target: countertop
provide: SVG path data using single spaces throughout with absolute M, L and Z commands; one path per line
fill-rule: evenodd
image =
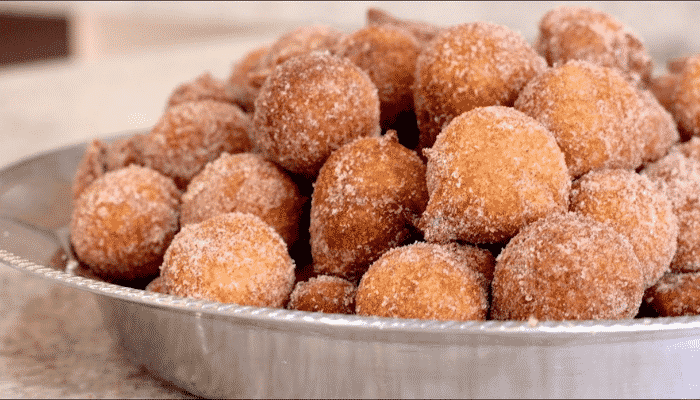
M 279 32 L 252 38 L 219 39 L 205 42 L 112 56 L 90 62 L 57 61 L 34 65 L 0 69 L 0 166 L 5 166 L 23 158 L 62 146 L 123 132 L 148 130 L 162 114 L 167 97 L 176 86 L 206 71 L 223 80 L 228 76 L 232 63 L 249 51 L 263 44 L 272 42 Z M 0 397 L 21 398 L 185 398 L 192 396 L 155 377 L 131 362 L 105 330 L 93 295 L 28 276 L 0 264 Z M 700 48 L 686 49 L 697 54 Z

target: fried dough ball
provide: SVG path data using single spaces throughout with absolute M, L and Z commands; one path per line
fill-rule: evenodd
M 543 16 L 540 22 L 539 29 L 539 35 L 535 45 L 539 53 L 545 57 L 550 66 L 554 65 L 563 64 L 570 60 L 584 60 L 601 66 L 617 68 L 627 74 L 635 82 L 648 82 L 653 69 L 653 61 L 644 46 L 643 41 L 626 26 L 610 15 L 587 7 L 563 7 L 554 8 Z
M 522 91 L 515 103 L 514 107 L 539 121 L 552 132 L 565 155 L 570 174 L 576 178 L 594 169 L 613 168 L 634 169 L 641 165 L 646 139 L 642 133 L 641 117 L 647 110 L 635 88 L 630 84 L 614 69 L 595 65 L 585 61 L 574 61 L 553 68 L 532 79 Z
M 296 184 L 292 180 L 280 167 L 264 159 L 259 154 L 247 153 L 231 154 L 223 153 L 219 158 L 207 164 L 205 168 L 193 178 L 182 198 L 181 225 L 201 222 L 216 215 L 231 212 L 251 213 L 259 217 L 278 232 L 290 247 L 297 238 L 301 210 L 305 200 L 300 194 Z
M 673 211 L 671 202 L 665 193 L 657 189 L 647 177 L 628 170 L 611 169 L 609 170 L 593 171 L 583 176 L 572 185 L 570 210 L 592 218 L 600 222 L 606 223 L 625 236 L 632 246 L 641 265 L 645 288 L 654 285 L 668 270 L 677 249 L 678 229 L 678 219 Z
M 205 72 L 197 77 L 193 80 L 179 85 L 171 94 L 167 103 L 167 107 L 171 107 L 175 105 L 187 102 L 206 100 L 213 100 L 227 103 L 231 103 L 235 100 L 230 96 L 226 90 L 224 82 L 213 77 L 209 72 Z
M 144 290 L 147 291 L 164 294 L 168 294 L 168 293 L 164 285 L 162 277 L 158 276 L 159 277 L 154 278 L 145 288 Z
M 387 26 L 394 26 L 408 31 L 424 46 L 434 38 L 439 33 L 442 28 L 438 26 L 424 22 L 400 19 L 393 16 L 381 9 L 371 7 L 367 10 L 366 17 L 366 24 L 369 26 L 376 26 L 380 25 Z
M 86 264 L 97 274 L 111 280 L 126 281 L 158 275 L 158 267 L 167 248 L 178 229 L 180 192 L 170 179 L 148 168 L 133 165 L 128 167 L 106 173 L 87 187 L 77 200 L 70 223 L 71 242 L 78 259 Z
M 265 45 L 257 48 L 249 52 L 241 59 L 237 62 L 233 64 L 229 77 L 226 83 L 225 89 L 228 96 L 233 99 L 233 102 L 246 112 L 251 113 L 254 109 L 254 102 L 259 90 L 259 85 L 255 85 L 251 82 L 250 75 L 255 74 L 258 69 L 262 68 L 262 61 L 269 51 L 269 46 Z
M 640 264 L 632 247 L 625 237 L 606 224 L 576 213 L 551 214 L 536 221 L 522 229 L 506 246 L 497 258 L 492 290 L 491 318 L 499 320 L 526 320 L 532 317 L 540 320 L 632 319 L 637 313 L 642 300 L 644 285 Z
M 680 78 L 678 74 L 665 74 L 663 75 L 655 76 L 651 78 L 648 85 L 648 89 L 652 92 L 661 105 L 669 112 L 673 112 L 673 94 Z
M 137 134 L 126 138 L 116 140 L 106 145 L 105 164 L 106 171 L 111 171 L 126 167 L 132 164 L 141 165 L 143 164 L 141 153 L 141 148 L 143 140 L 145 136 L 141 134 Z
M 179 296 L 244 305 L 267 307 L 283 307 L 291 292 L 294 281 L 294 262 L 288 254 L 286 244 L 276 231 L 255 215 L 235 212 L 215 216 L 200 223 L 187 225 L 176 235 L 166 253 L 160 270 L 164 285 L 168 293 Z
M 292 58 L 278 66 L 265 82 L 256 100 L 251 139 L 264 156 L 290 171 L 304 176 L 308 179 L 314 179 L 324 162 L 334 150 L 358 137 L 376 136 L 380 135 L 379 116 L 379 101 L 376 87 L 366 73 L 346 59 L 337 57 L 327 52 L 315 52 Z
M 414 100 L 420 136 L 419 148 L 430 148 L 441 129 L 455 117 L 476 107 L 496 105 L 512 106 L 520 91 L 530 79 L 546 69 L 546 63 L 520 35 L 503 26 L 484 22 L 473 22 L 444 29 L 424 49 L 417 60 L 415 77 Z
M 425 181 L 425 166 L 415 153 L 399 144 L 395 132 L 391 131 L 381 138 L 360 138 L 333 152 L 321 170 L 315 184 L 311 202 L 310 227 L 310 242 L 315 271 L 320 274 L 328 274 L 343 277 L 351 281 L 357 281 L 373 261 L 386 251 L 402 244 L 412 236 L 412 230 L 426 206 L 428 197 Z
M 188 182 L 209 162 L 217 158 L 222 152 L 235 153 L 248 151 L 252 148 L 249 138 L 251 127 L 250 118 L 239 108 L 232 104 L 208 100 L 184 103 L 169 108 L 143 140 L 142 155 L 145 165 L 173 178 L 179 188 L 186 188 Z
M 321 275 L 311 278 L 305 282 L 298 282 L 295 286 L 290 296 L 290 301 L 287 306 L 288 309 L 315 312 L 347 314 L 354 314 L 355 302 L 355 296 L 357 288 L 354 283 L 338 277 L 326 275 Z
M 355 31 L 341 39 L 334 48 L 334 53 L 340 57 L 346 57 L 367 73 L 373 83 L 377 86 L 380 103 L 380 117 L 382 129 L 386 129 L 394 124 L 398 115 L 403 112 L 409 112 L 413 110 L 413 86 L 416 60 L 421 50 L 419 42 L 406 30 L 389 25 L 366 26 Z
M 391 249 L 372 264 L 361 280 L 356 295 L 356 314 L 361 315 L 371 315 L 389 317 L 463 321 L 472 320 L 485 320 L 488 312 L 488 295 L 483 285 L 483 277 L 458 253 L 443 245 L 418 242 L 411 245 Z
M 680 73 L 679 74 L 678 81 L 673 94 L 673 114 L 678 123 L 680 130 L 683 131 L 686 137 L 693 135 L 700 136 L 700 54 L 686 60 Z
M 441 132 L 432 148 L 424 151 L 428 158 L 426 178 L 430 199 L 418 227 L 423 231 L 427 241 L 443 243 L 456 240 L 463 240 L 472 243 L 503 243 L 513 236 L 526 224 L 552 213 L 567 212 L 571 182 L 562 153 L 550 132 L 537 121 L 518 111 L 508 107 L 491 106 L 474 109 L 455 118 Z
M 78 165 L 74 177 L 72 187 L 72 191 L 73 201 L 77 200 L 86 188 L 97 179 L 105 174 L 106 170 L 105 161 L 106 163 L 106 151 L 107 147 L 104 142 L 98 139 L 94 139 L 90 144 L 88 144 Z
M 642 152 L 642 160 L 646 163 L 656 161 L 667 154 L 672 145 L 680 140 L 680 136 L 675 122 L 672 116 L 660 103 L 651 91 L 647 90 L 639 90 L 638 93 L 643 103 L 643 108 L 639 119 L 640 123 L 639 127 L 644 145 Z
M 685 156 L 681 151 L 673 150 L 666 156 L 654 163 L 647 165 L 642 173 L 655 183 L 658 189 L 666 193 L 672 204 L 673 210 L 679 220 L 678 248 L 670 266 L 671 272 L 677 273 L 696 272 L 700 271 L 700 162 Z
M 700 315 L 700 272 L 684 274 L 669 273 L 663 276 L 659 282 L 648 290 L 645 294 L 645 301 L 651 305 L 659 314 L 659 316 L 664 317 L 691 316 Z

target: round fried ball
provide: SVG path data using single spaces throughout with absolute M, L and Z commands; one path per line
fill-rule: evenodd
M 606 223 L 625 236 L 632 246 L 641 264 L 645 287 L 650 287 L 660 279 L 669 269 L 672 260 L 677 250 L 678 229 L 678 219 L 673 211 L 671 202 L 665 193 L 657 189 L 647 177 L 628 170 L 612 169 L 590 172 L 579 179 L 572 185 L 570 210 L 590 217 L 600 222 Z
M 425 182 L 425 166 L 415 153 L 399 144 L 395 134 L 392 130 L 388 135 L 378 138 L 361 138 L 343 146 L 332 154 L 322 168 L 315 184 L 311 202 L 310 227 L 310 242 L 315 271 L 320 274 L 336 275 L 356 282 L 370 265 L 384 252 L 403 243 L 412 236 L 411 227 L 416 224 L 427 203 L 427 190 Z
M 640 127 L 639 127 L 644 145 L 642 152 L 642 161 L 646 163 L 653 162 L 666 155 L 671 147 L 681 139 L 675 122 L 671 114 L 664 108 L 651 91 L 647 90 L 639 90 L 638 93 L 642 101 L 643 107 L 639 116 Z
M 343 33 L 333 27 L 325 25 L 316 24 L 314 25 L 302 26 L 291 31 L 283 35 L 272 44 L 266 56 L 264 57 L 263 62 L 268 68 L 272 68 L 296 56 L 307 54 L 316 51 L 331 50 L 343 36 Z
M 179 188 L 186 188 L 188 182 L 210 162 L 217 158 L 224 152 L 235 153 L 248 151 L 252 148 L 249 138 L 251 127 L 250 118 L 239 108 L 232 104 L 208 100 L 184 103 L 169 108 L 143 140 L 142 147 L 142 155 L 144 164 L 174 179 Z
M 506 246 L 497 258 L 492 289 L 491 318 L 499 320 L 526 320 L 533 317 L 539 320 L 573 320 L 634 318 L 641 304 L 644 287 L 640 264 L 632 247 L 625 237 L 606 224 L 576 213 L 552 214 L 523 228 Z
M 658 189 L 666 193 L 672 204 L 673 210 L 679 220 L 678 248 L 670 266 L 671 272 L 680 273 L 700 271 L 700 162 L 685 156 L 681 151 L 673 150 L 666 156 L 654 163 L 647 165 L 642 173 L 655 183 Z
M 648 82 L 652 72 L 653 66 L 652 60 L 645 48 L 642 40 L 627 27 L 609 14 L 586 7 L 568 7 L 564 6 L 553 9 L 546 13 L 540 21 L 538 38 L 535 45 L 539 53 L 545 57 L 550 66 L 554 65 L 563 64 L 570 60 L 584 60 L 601 66 L 617 68 L 627 74 L 634 82 Z
M 546 62 L 520 35 L 503 26 L 484 22 L 473 22 L 444 29 L 427 45 L 417 59 L 415 76 L 414 99 L 417 120 L 420 131 L 419 148 L 430 148 L 441 129 L 455 117 L 477 107 L 496 105 L 512 106 L 520 91 L 530 79 L 546 69 Z
M 216 215 L 231 212 L 250 213 L 256 215 L 276 230 L 290 247 L 297 238 L 300 216 L 305 199 L 300 195 L 298 187 L 280 167 L 264 159 L 259 154 L 247 153 L 230 154 L 224 153 L 217 159 L 207 164 L 203 171 L 193 178 L 182 198 L 181 225 L 201 222 Z
M 683 68 L 679 74 L 678 81 L 673 94 L 673 114 L 679 125 L 679 128 L 684 132 L 686 137 L 693 135 L 700 136 L 700 54 L 689 58 L 685 62 Z
M 290 301 L 287 306 L 288 309 L 315 312 L 347 314 L 354 314 L 355 302 L 355 296 L 357 288 L 354 283 L 338 277 L 326 275 L 321 275 L 304 282 L 298 282 L 295 286 L 290 296 Z
M 256 100 L 251 139 L 264 156 L 292 172 L 313 180 L 331 152 L 358 137 L 376 136 L 380 135 L 379 116 L 379 101 L 376 87 L 366 73 L 346 59 L 337 57 L 326 52 L 314 52 L 292 58 L 278 66 L 265 82 Z
M 488 310 L 488 298 L 482 282 L 484 278 L 470 266 L 467 261 L 457 253 L 442 245 L 418 242 L 411 245 L 395 248 L 387 252 L 371 265 L 360 281 L 356 296 L 356 314 L 361 315 L 370 315 L 388 317 L 466 321 L 471 320 L 485 320 Z
M 89 185 L 76 201 L 70 224 L 71 242 L 78 259 L 86 264 L 97 274 L 111 280 L 127 281 L 158 275 L 158 267 L 167 248 L 178 229 L 180 193 L 170 178 L 148 168 L 133 165 L 128 167 L 106 173 Z
M 86 188 L 97 179 L 105 174 L 106 170 L 105 164 L 106 160 L 107 145 L 99 139 L 94 139 L 87 145 L 82 157 L 76 169 L 72 185 L 72 191 L 73 201 L 77 200 Z
M 673 94 L 678 83 L 680 74 L 674 73 L 652 76 L 647 87 L 654 95 L 661 105 L 669 112 L 673 112 Z
M 669 273 L 663 276 L 658 283 L 645 292 L 645 301 L 651 305 L 659 314 L 659 316 L 664 317 L 691 316 L 700 315 L 700 272 L 679 274 L 673 273 Z
M 259 90 L 259 84 L 257 87 L 251 81 L 250 75 L 255 74 L 257 70 L 263 68 L 262 61 L 269 51 L 269 46 L 262 46 L 248 52 L 232 66 L 230 74 L 225 87 L 227 95 L 245 112 L 252 113 L 254 109 L 254 102 Z
M 565 64 L 552 68 L 532 79 L 522 91 L 515 103 L 514 107 L 539 121 L 552 132 L 565 155 L 570 174 L 576 178 L 594 169 L 613 168 L 634 169 L 642 164 L 643 150 L 646 143 L 640 127 L 641 121 L 640 117 L 646 110 L 634 87 L 623 78 L 616 69 L 598 66 L 585 61 L 570 61 Z
M 423 47 L 429 42 L 439 33 L 442 28 L 438 26 L 426 22 L 401 19 L 394 17 L 387 12 L 377 8 L 371 7 L 367 9 L 366 16 L 366 25 L 371 26 L 392 26 L 406 30 L 412 34 L 419 42 Z
M 213 77 L 209 72 L 205 72 L 197 77 L 193 80 L 179 85 L 171 94 L 167 103 L 167 107 L 171 107 L 175 105 L 187 102 L 206 100 L 213 100 L 223 102 L 231 103 L 235 100 L 227 93 L 224 82 Z
M 433 148 L 424 150 L 428 158 L 426 179 L 430 198 L 419 225 L 427 241 L 443 243 L 455 240 L 462 240 L 472 243 L 503 243 L 513 236 L 526 224 L 552 213 L 562 213 L 568 209 L 571 182 L 562 153 L 550 132 L 537 121 L 514 109 L 500 106 L 476 108 L 452 120 L 438 136 Z
M 187 225 L 176 235 L 166 253 L 160 270 L 164 285 L 168 293 L 179 296 L 243 305 L 267 307 L 283 307 L 291 292 L 294 281 L 294 263 L 288 253 L 286 244 L 276 231 L 255 215 L 235 212 L 215 216 L 200 223 Z
M 143 289 L 146 291 L 164 294 L 169 294 L 166 289 L 164 285 L 162 277 L 159 276 L 155 278 Z
M 416 60 L 421 50 L 419 42 L 406 30 L 389 25 L 366 26 L 346 36 L 339 41 L 334 48 L 334 53 L 340 57 L 346 57 L 367 73 L 373 83 L 377 86 L 380 103 L 380 116 L 382 129 L 386 129 L 395 123 L 398 115 L 413 110 L 413 86 Z

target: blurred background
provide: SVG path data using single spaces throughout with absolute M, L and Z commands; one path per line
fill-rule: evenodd
M 253 36 L 268 32 L 283 32 L 301 24 L 324 23 L 349 30 L 362 26 L 365 21 L 365 11 L 369 6 L 379 7 L 402 18 L 419 19 L 441 25 L 448 25 L 477 20 L 486 20 L 505 25 L 521 33 L 530 43 L 536 38 L 538 21 L 547 10 L 562 4 L 583 4 L 610 13 L 628 25 L 645 40 L 653 57 L 660 61 L 691 50 L 700 51 L 700 36 L 697 31 L 700 14 L 700 2 L 622 2 L 602 1 L 580 2 L 402 2 L 384 1 L 330 2 L 169 2 L 133 1 L 109 2 L 72 2 L 66 1 L 44 2 L 0 1 L 0 66 L 52 58 L 71 57 L 86 60 L 180 44 L 195 43 L 216 38 Z

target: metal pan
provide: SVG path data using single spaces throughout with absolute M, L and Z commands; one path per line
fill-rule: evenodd
M 111 284 L 93 278 L 68 261 L 67 226 L 71 211 L 70 183 L 86 144 L 80 144 L 34 156 L 0 170 L 0 263 L 38 277 L 93 293 L 103 314 L 105 327 L 134 359 L 156 375 L 196 395 L 207 397 L 650 397 L 700 397 L 700 317 L 648 318 L 620 321 L 546 322 L 439 322 L 336 315 L 223 304 L 174 297 Z

